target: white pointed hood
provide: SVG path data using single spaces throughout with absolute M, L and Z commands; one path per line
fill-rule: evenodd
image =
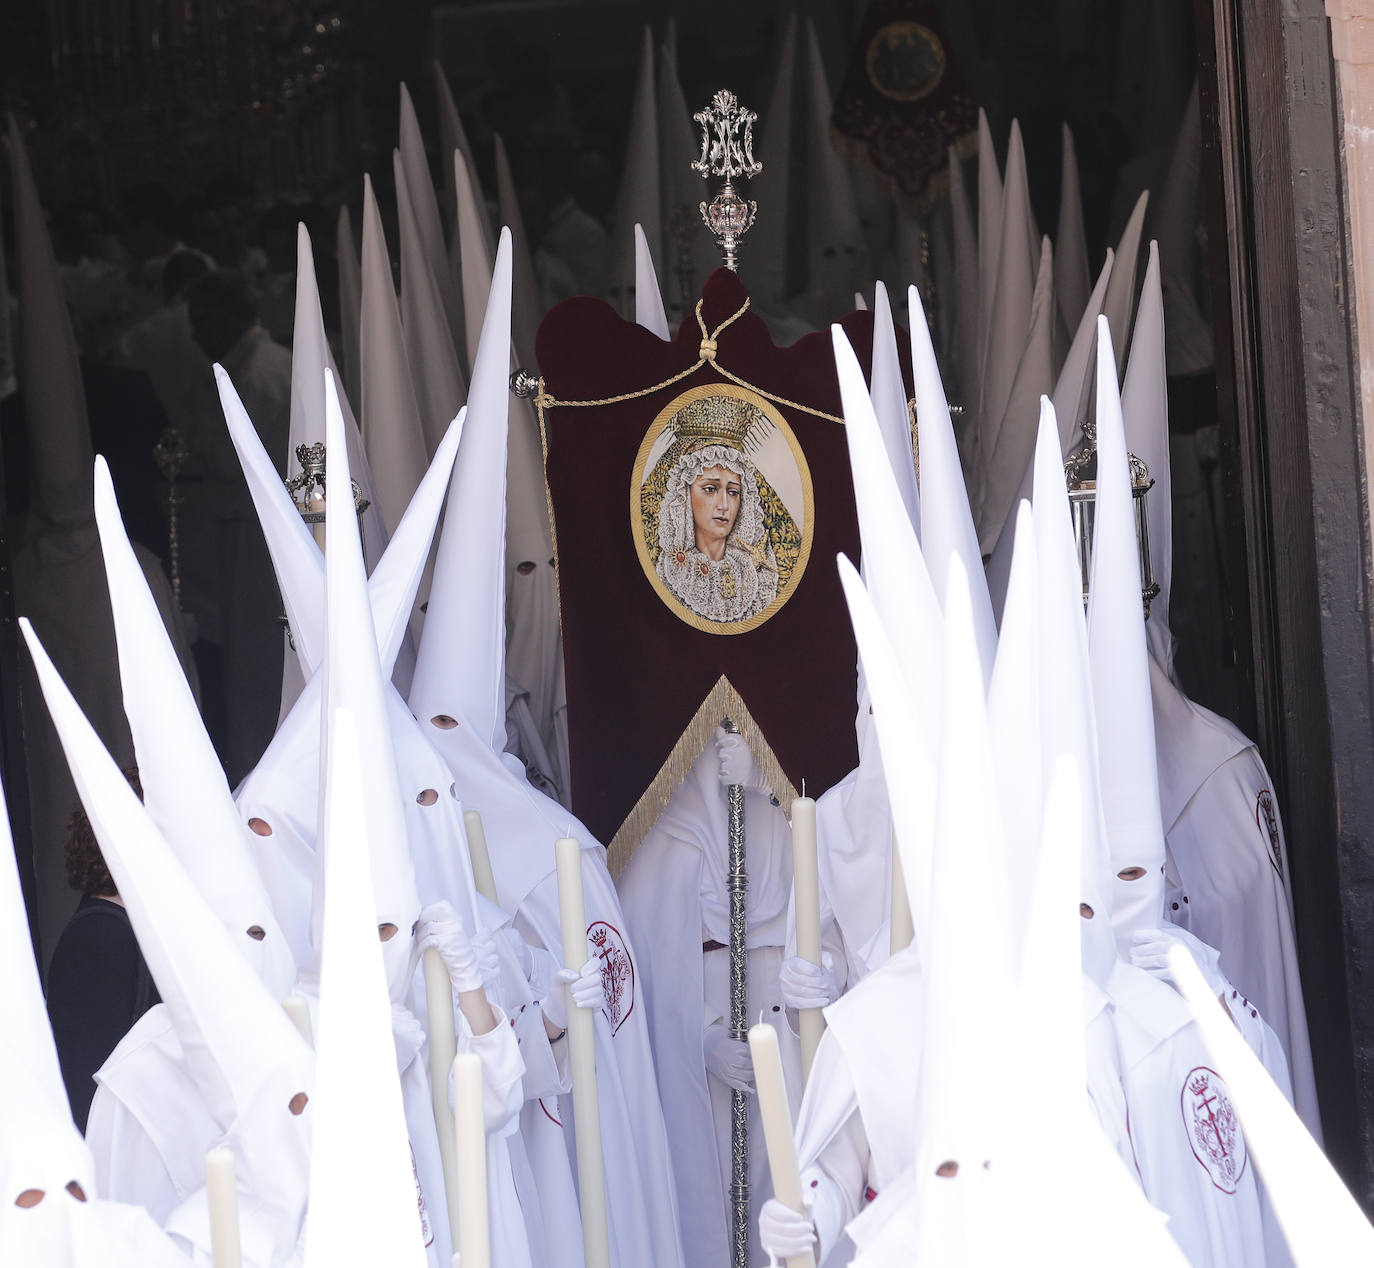
M 399 130 L 399 154 L 427 266 L 435 283 L 449 327 L 450 341 L 457 341 L 455 331 L 460 330 L 461 310 L 458 293 L 450 267 L 440 215 L 422 135 L 412 100 L 406 84 L 402 81 L 400 89 Z M 440 153 L 441 167 L 448 167 L 453 152 L 449 149 Z
M 1036 543 L 1030 503 L 1021 500 L 1017 508 L 1011 566 L 987 708 L 996 776 L 995 784 L 1004 826 L 1007 891 L 1016 896 L 1031 894 L 1039 852 L 1042 815 L 1041 705 L 1037 660 L 1038 628 Z M 1010 912 L 1012 945 L 1019 949 L 1028 912 L 1024 903 L 1017 903 Z
M 87 1147 L 72 1119 L 35 962 L 4 797 L 0 789 L 0 953 L 7 970 L 0 977 L 0 1005 L 6 1022 L 0 1029 L 0 1148 L 0 1246 L 11 1263 L 49 1264 L 55 1249 L 71 1247 L 71 1208 L 79 1201 L 65 1187 L 74 1182 L 88 1198 L 95 1198 L 94 1167 Z M 32 1189 L 42 1190 L 43 1198 L 36 1206 L 18 1207 L 16 1198 Z M 74 1257 L 60 1259 L 54 1268 L 76 1268 L 82 1261 Z
M 432 457 L 449 424 L 466 397 L 466 388 L 439 287 L 424 247 L 411 184 L 401 153 L 393 155 L 400 248 L 400 319 L 427 457 Z M 364 398 L 364 425 L 367 421 L 367 402 Z
M 344 382 L 348 399 L 360 399 L 360 334 L 361 288 L 360 255 L 353 233 L 349 208 L 345 203 L 340 205 L 336 225 L 336 247 Z
M 92 452 L 85 397 L 76 344 L 41 204 L 19 127 L 12 115 L 8 117 L 8 135 L 13 186 L 16 271 L 20 304 L 18 375 L 23 395 L 29 454 L 30 517 L 45 525 L 71 530 L 90 524 Z
M 1099 987 L 1104 987 L 1118 956 L 1111 922 L 1111 889 L 1100 798 L 1096 732 L 1081 579 L 1053 407 L 1044 400 L 1035 456 L 1033 515 L 1036 536 L 1038 637 L 1036 642 L 1041 712 L 1041 757 L 1043 769 L 1051 770 L 1059 759 L 1069 759 L 1078 773 L 1077 786 L 1082 802 L 1083 841 L 1079 899 L 1094 914 L 1081 922 L 1083 969 Z
M 451 218 L 455 206 L 452 157 L 455 151 L 461 154 L 471 172 L 474 162 L 471 147 L 457 108 L 447 76 L 439 60 L 430 60 L 437 102 L 440 143 L 440 164 L 444 185 L 445 209 Z M 461 329 L 454 332 L 455 343 L 461 340 Z
M 1114 367 L 1118 380 L 1124 367 L 1132 314 L 1135 302 L 1135 287 L 1139 254 L 1149 196 L 1147 189 L 1138 198 L 1115 252 L 1115 260 L 1103 306 L 1103 312 L 1107 318 L 1114 347 L 1120 350 Z
M 425 625 L 409 700 L 417 718 L 447 715 L 458 719 L 498 753 L 505 748 L 504 699 L 505 518 L 503 514 L 509 405 L 509 363 L 511 280 L 510 233 L 503 229 L 470 388 L 465 436 L 456 462 Z
M 1058 309 L 1067 330 L 1076 330 L 1087 305 L 1090 292 L 1090 274 L 1078 167 L 1074 139 L 1068 124 L 1062 124 L 1062 145 L 1060 202 L 1055 239 L 1055 287 Z
M 96 459 L 95 505 L 113 611 L 125 710 L 130 724 L 147 813 L 171 846 L 202 897 L 223 924 L 233 945 L 258 975 L 273 998 L 284 998 L 295 980 L 296 965 L 250 851 L 246 829 L 236 813 L 229 787 L 154 599 L 124 528 L 105 460 Z
M 752 298 L 766 309 L 775 309 L 791 296 L 788 278 L 788 252 L 793 104 L 796 54 L 797 20 L 794 12 L 786 16 L 779 57 L 766 110 L 761 113 L 757 155 L 763 170 L 751 181 L 752 197 L 769 212 L 749 232 L 747 250 L 742 254 L 741 275 Z M 712 269 L 721 265 L 718 251 L 712 256 Z
M 356 519 L 348 499 L 326 499 L 326 587 L 327 649 L 324 670 L 324 717 L 328 719 L 340 708 L 348 709 L 356 720 L 359 741 L 364 743 L 363 818 L 371 863 L 377 926 L 395 925 L 395 933 L 382 944 L 391 998 L 400 1002 L 406 995 L 413 971 L 410 934 L 420 909 L 408 844 L 386 706 L 386 677 L 381 664 Z M 343 426 L 331 383 L 326 398 L 329 441 L 326 452 L 329 485 L 348 488 L 346 447 L 338 444 Z M 328 871 L 327 850 L 317 850 L 316 898 L 312 914 L 312 941 L 318 951 L 322 944 L 324 876 Z M 326 750 L 324 770 L 330 769 Z
M 1105 261 L 1084 309 L 1068 352 L 1059 373 L 1052 396 L 1061 440 L 1061 452 L 1066 458 L 1077 445 L 1082 435 L 1082 422 L 1091 403 L 1091 387 L 1094 375 L 1097 317 L 1101 313 L 1115 259 L 1115 252 L 1108 247 Z
M 1024 150 L 1018 123 L 1012 122 L 1001 205 L 1001 220 L 994 230 L 999 236 L 996 270 L 991 289 L 991 303 L 982 355 L 982 367 L 978 413 L 980 461 L 984 471 L 991 464 L 1031 321 L 1040 246 L 1032 257 L 1026 246 L 1032 225 Z
M 324 369 L 337 371 L 326 339 L 309 235 L 302 223 L 298 229 L 296 306 L 292 350 L 292 394 L 288 454 L 285 459 L 287 476 L 296 476 L 302 469 L 296 455 L 297 446 L 317 444 L 325 440 L 323 382 Z M 342 400 L 351 470 L 370 506 L 362 517 L 370 566 L 376 563 L 386 545 L 387 533 L 378 501 L 376 485 L 364 452 L 363 439 L 346 398 Z
M 923 1197 L 922 1238 L 933 1235 L 946 1245 L 964 1245 L 969 1263 L 998 1262 L 985 1256 L 985 1244 L 999 1234 L 987 1225 L 988 1185 L 995 1183 L 1007 1133 L 1001 1100 L 1006 1094 L 997 1066 L 1010 996 L 1006 926 L 1005 868 L 999 808 L 994 794 L 981 668 L 977 660 L 968 592 L 961 564 L 954 563 L 946 602 L 945 699 L 940 730 L 941 762 L 936 804 L 931 888 L 941 899 L 932 907 L 923 960 L 923 1031 L 942 1040 L 922 1046 L 918 1087 L 915 1162 L 918 1203 Z
M 1133 502 L 1110 331 L 1105 316 L 1099 319 L 1097 406 L 1097 472 L 1088 628 L 1103 807 L 1113 874 L 1113 924 L 1124 955 L 1135 931 L 1157 929 L 1164 918 L 1164 837 L 1160 808 L 1153 715 Z M 1121 879 L 1135 871 L 1140 873 L 1136 879 Z
M 910 784 L 912 796 L 904 811 L 904 871 L 908 850 L 916 860 L 928 859 L 933 821 L 936 756 L 929 742 L 939 711 L 943 632 L 939 606 L 892 471 L 859 364 L 840 326 L 831 329 L 846 424 L 846 436 L 859 519 L 865 583 L 868 596 L 891 646 L 901 648 L 900 662 L 905 698 L 911 700 L 915 716 L 898 727 L 915 723 L 914 729 L 884 742 L 879 731 L 877 752 L 869 742 L 869 705 L 874 692 L 867 679 L 868 660 L 861 656 L 858 725 L 861 766 L 866 759 L 883 769 L 894 741 L 904 747 L 902 778 Z M 829 897 L 836 912 L 863 910 L 866 893 L 890 893 L 890 856 L 881 841 L 868 841 L 864 852 L 846 874 L 833 878 L 844 890 Z M 872 795 L 882 798 L 880 787 Z
M 656 270 L 663 260 L 663 212 L 661 203 L 659 143 L 652 32 L 646 24 L 643 31 L 633 100 L 630 109 L 625 155 L 611 223 L 610 301 L 627 320 L 634 312 L 635 251 L 633 225 L 642 224 Z
M 1215 364 L 1212 323 L 1200 310 L 1197 292 L 1201 267 L 1197 228 L 1201 216 L 1200 195 L 1201 131 L 1197 81 L 1195 81 L 1180 126 L 1153 218 L 1155 235 L 1158 239 L 1166 318 L 1167 360 L 1172 374 L 1189 375 L 1204 372 Z
M 661 261 L 668 290 L 668 307 L 676 321 L 683 318 L 680 249 L 667 227 L 679 218 L 686 224 L 690 239 L 685 255 L 690 276 L 693 301 L 712 272 L 720 265 L 720 249 L 704 226 L 697 204 L 712 192 L 690 165 L 699 158 L 700 148 L 697 129 L 678 78 L 675 38 L 661 46 L 656 80 L 661 200 L 660 209 L 663 224 Z
M 533 369 L 535 365 L 534 344 L 538 326 L 543 314 L 529 240 L 525 228 L 515 182 L 501 134 L 495 132 L 493 139 L 498 193 L 499 223 L 509 228 L 512 237 L 513 263 L 512 336 L 516 359 L 520 366 Z
M 258 860 L 299 965 L 313 960 L 309 928 L 315 873 L 315 847 L 318 831 L 321 719 L 325 617 L 323 561 L 308 538 L 321 566 L 315 576 L 277 572 L 278 583 L 290 610 L 310 613 L 313 646 L 320 647 L 320 661 L 311 664 L 307 685 L 259 761 L 234 795 L 238 814 L 251 827 Z M 390 675 L 402 645 L 460 439 L 465 414 L 459 412 L 397 531 L 367 583 L 382 672 Z M 234 437 L 258 503 L 261 520 L 275 562 L 284 553 L 275 538 L 300 523 L 280 482 L 268 481 L 256 487 L 253 474 L 264 462 L 250 459 L 256 435 Z M 412 724 L 394 691 L 390 694 L 393 720 L 398 706 Z M 273 507 L 273 514 L 263 515 L 263 506 Z
M 642 225 L 636 223 L 633 228 L 635 247 L 635 281 L 634 302 L 636 323 L 666 341 L 670 338 L 669 327 L 651 253 Z
M 1003 221 L 1003 183 L 995 148 L 984 109 L 980 107 L 978 120 L 977 209 L 978 283 L 978 358 L 973 367 L 981 395 L 981 376 L 994 311 Z
M 893 475 L 909 519 L 919 537 L 920 505 L 910 419 L 905 385 L 902 378 L 896 332 L 886 286 L 880 280 L 875 287 L 873 347 L 870 395 Z
M 995 655 L 996 629 L 986 587 L 981 581 L 981 559 L 949 413 L 920 296 L 913 287 L 908 289 L 908 305 L 920 459 L 921 532 L 920 539 L 934 588 L 942 603 L 953 559 L 958 556 L 972 582 L 974 628 L 986 682 L 990 679 Z
M 804 138 L 807 187 L 807 293 L 818 321 L 831 322 L 850 309 L 853 292 L 866 284 L 872 273 L 851 174 L 832 143 L 830 123 L 833 101 L 814 24 L 809 17 L 803 19 L 805 50 L 802 68 L 805 88 Z
M 857 571 L 843 554 L 837 564 L 869 692 L 894 830 L 919 953 L 924 957 L 932 907 L 931 872 L 934 794 L 937 772 L 931 749 L 930 725 L 921 718 L 905 672 L 875 606 Z
M 830 327 L 846 425 L 846 436 L 859 520 L 864 582 L 892 645 L 902 648 L 900 659 L 921 719 L 933 723 L 940 701 L 942 623 L 939 602 L 911 521 L 907 518 L 900 491 L 857 358 L 840 325 Z
M 953 345 L 956 349 L 957 389 L 970 417 L 976 414 L 981 329 L 978 297 L 980 280 L 977 232 L 965 185 L 962 160 L 954 146 L 948 150 L 955 290 L 962 299 L 955 304 L 955 327 Z
M 980 548 L 985 555 L 992 553 L 1008 524 L 1016 498 L 1026 489 L 1035 437 L 1039 398 L 1053 387 L 1053 346 L 1056 317 L 1053 293 L 1053 259 L 1048 237 L 1042 241 L 1038 269 L 1024 333 L 1008 395 L 992 448 L 983 450 L 982 495 L 978 519 Z M 1002 255 L 1015 253 L 1010 243 Z
M 380 214 L 369 177 L 364 176 L 364 196 L 361 345 L 362 349 L 362 421 L 364 444 L 383 518 L 388 534 L 395 529 L 428 464 L 424 432 L 419 413 Z M 405 215 L 404 177 L 397 163 L 398 197 Z
M 275 464 L 262 446 L 259 436 L 227 372 L 216 363 L 214 370 L 220 400 L 230 438 L 238 455 L 279 582 L 303 684 L 323 658 L 323 622 L 315 605 L 322 596 L 324 563 L 321 552 L 284 487 Z M 295 699 L 283 701 L 284 717 Z M 323 400 L 319 403 L 323 420 Z
M 489 231 L 480 192 L 469 168 L 460 155 L 455 154 L 453 159 L 456 203 L 455 228 L 458 265 L 461 278 L 460 290 L 463 314 L 464 344 L 463 351 L 468 364 L 475 373 L 481 328 L 481 315 L 484 309 L 492 266 L 492 252 L 487 237 Z
M 1127 448 L 1144 462 L 1154 483 L 1147 495 L 1151 570 L 1160 590 L 1151 603 L 1146 633 L 1152 655 L 1167 672 L 1173 664 L 1173 640 L 1169 630 L 1169 608 L 1173 547 L 1172 501 L 1168 438 L 1168 393 L 1165 355 L 1166 327 L 1161 280 L 1161 262 L 1157 243 L 1152 241 L 1134 329 L 1121 401 Z
M 276 1214 L 283 1242 L 295 1241 L 305 1200 L 309 1143 L 309 1116 L 299 1095 L 313 1090 L 312 1053 L 279 1004 L 245 962 L 81 712 L 26 621 L 20 622 L 87 814 L 184 1054 L 184 1069 L 237 1154 L 241 1189 Z
M 428 1262 L 417 1212 L 411 1154 L 398 1076 L 386 975 L 375 923 L 377 904 L 370 877 L 366 803 L 362 791 L 370 775 L 362 761 L 356 720 L 342 708 L 332 719 L 323 826 L 326 900 L 323 918 L 320 990 L 316 1029 L 316 1090 L 305 1267 L 326 1268 L 352 1262 L 424 1268 Z

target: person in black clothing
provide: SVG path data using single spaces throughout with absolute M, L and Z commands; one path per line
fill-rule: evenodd
M 123 905 L 84 811 L 78 809 L 73 816 L 65 847 L 67 882 L 84 896 L 56 944 L 48 974 L 47 1007 L 73 1117 L 84 1134 L 95 1089 L 94 1076 L 129 1029 L 159 998 Z M 125 773 L 140 798 L 142 793 L 136 770 Z

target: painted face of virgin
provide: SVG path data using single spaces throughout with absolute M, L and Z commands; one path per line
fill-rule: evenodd
M 690 487 L 696 548 L 713 560 L 723 559 L 726 541 L 737 519 L 742 492 L 741 478 L 718 464 L 705 470 Z

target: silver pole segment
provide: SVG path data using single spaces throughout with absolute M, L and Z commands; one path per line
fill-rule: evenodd
M 730 785 L 727 790 L 728 824 L 728 866 L 730 986 L 730 1037 L 747 1043 L 748 1023 L 747 979 L 747 879 L 745 841 L 744 790 L 743 785 Z M 731 1095 L 731 1180 L 732 1268 L 748 1268 L 750 1198 L 748 1125 L 750 1094 L 734 1088 Z M 727 718 L 722 722 L 726 731 L 735 732 L 734 724 Z

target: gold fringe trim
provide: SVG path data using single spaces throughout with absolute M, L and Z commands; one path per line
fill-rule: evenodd
M 617 878 L 648 834 L 723 720 L 727 716 L 748 744 L 758 769 L 783 808 L 788 811 L 798 793 L 786 775 L 740 695 L 726 676 L 722 675 L 700 705 L 656 775 L 623 822 L 608 845 L 608 866 L 613 878 Z

